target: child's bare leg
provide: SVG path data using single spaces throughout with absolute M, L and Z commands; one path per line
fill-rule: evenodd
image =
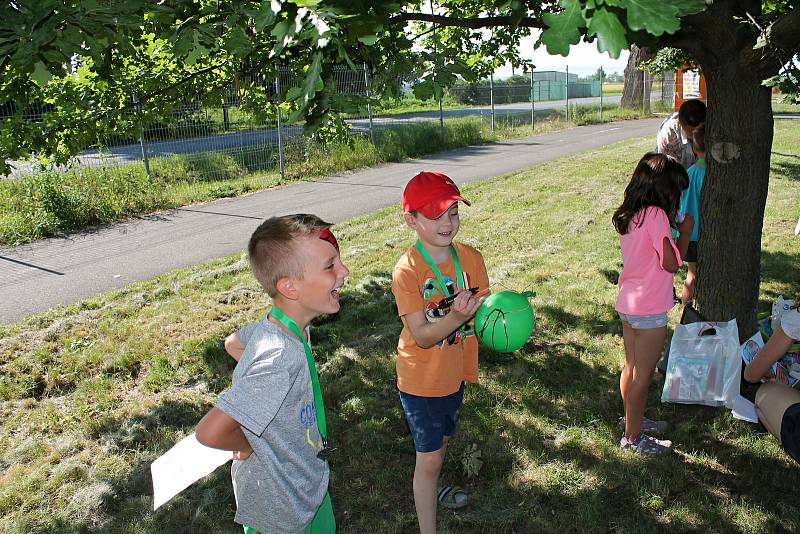
M 694 296 L 697 278 L 697 262 L 687 262 L 687 275 L 682 290 L 682 302 L 684 306 L 688 305 L 692 300 Z
M 649 387 L 655 367 L 662 351 L 666 335 L 666 326 L 661 328 L 643 329 L 634 330 L 635 337 L 634 348 L 634 360 L 632 381 L 629 387 L 625 401 L 626 421 L 625 437 L 631 442 L 641 434 L 641 420 L 644 415 Z
M 635 331 L 628 322 L 622 320 L 623 330 L 623 336 L 625 355 L 625 362 L 620 377 L 620 391 L 623 401 L 624 406 L 628 395 L 628 391 L 633 377 L 634 359 L 634 351 Z
M 759 419 L 769 432 L 780 441 L 781 426 L 784 414 L 789 407 L 796 403 L 800 403 L 800 392 L 786 385 L 772 383 L 768 383 L 759 387 L 756 396 L 755 403 Z
M 416 510 L 421 534 L 436 534 L 436 528 L 438 484 L 439 475 L 442 467 L 447 445 L 446 438 L 441 449 L 429 453 L 417 452 L 413 483 L 413 490 Z

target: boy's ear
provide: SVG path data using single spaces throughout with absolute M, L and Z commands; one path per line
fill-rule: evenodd
M 416 230 L 416 219 L 414 215 L 408 212 L 404 212 L 403 217 L 408 227 L 412 229 Z
M 297 300 L 298 296 L 298 291 L 296 287 L 292 278 L 288 277 L 279 278 L 276 284 L 276 288 L 279 294 L 285 298 L 291 300 Z

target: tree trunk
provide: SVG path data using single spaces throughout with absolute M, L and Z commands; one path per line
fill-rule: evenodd
M 643 95 L 645 94 L 649 95 L 652 82 L 652 77 L 648 75 L 646 85 L 643 75 L 643 71 L 639 70 L 638 66 L 644 61 L 651 59 L 654 55 L 645 47 L 639 47 L 635 45 L 631 45 L 629 57 L 627 65 L 624 71 L 624 83 L 620 106 L 624 108 L 637 109 L 642 109 Z M 649 112 L 649 98 L 647 102 L 647 109 Z
M 773 127 L 770 92 L 746 67 L 720 53 L 701 64 L 707 83 L 708 114 L 706 123 L 707 173 L 701 197 L 698 262 L 698 279 L 696 296 L 701 313 L 710 320 L 724 320 L 737 319 L 741 339 L 745 339 L 755 332 L 760 276 L 761 238 L 769 178 Z

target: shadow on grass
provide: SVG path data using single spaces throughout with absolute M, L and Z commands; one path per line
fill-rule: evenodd
M 603 269 L 599 271 L 608 282 L 613 285 L 618 285 L 620 275 L 620 271 L 618 270 Z
M 762 493 L 753 489 L 754 476 L 767 481 L 783 495 L 792 495 L 800 480 L 797 471 L 737 445 L 719 427 L 720 409 L 659 404 L 660 378 L 651 386 L 648 414 L 673 421 L 677 454 L 649 459 L 617 452 L 617 418 L 621 413 L 617 370 L 601 364 L 568 332 L 579 329 L 596 338 L 617 334 L 617 321 L 570 313 L 554 306 L 538 306 L 537 311 L 547 322 L 520 351 L 508 354 L 480 350 L 482 383 L 469 386 L 457 433 L 450 444 L 441 481 L 460 484 L 473 493 L 475 502 L 459 513 L 440 510 L 440 532 L 501 532 L 505 533 L 603 531 L 739 531 L 728 502 L 748 504 L 775 511 L 774 491 Z M 416 453 L 398 399 L 393 355 L 401 327 L 390 288 L 390 274 L 377 271 L 343 295 L 341 312 L 315 320 L 312 336 L 325 400 L 331 443 L 341 450 L 331 458 L 331 492 L 340 533 L 417 532 L 411 484 Z M 223 468 L 188 489 L 155 513 L 150 511 L 149 459 L 134 466 L 128 477 L 115 484 L 114 498 L 105 503 L 112 522 L 105 531 L 122 533 L 136 523 L 145 532 L 241 532 L 233 522 L 234 506 L 228 468 Z M 208 407 L 167 401 L 140 419 L 109 422 L 100 433 L 119 436 L 120 447 L 152 450 L 154 458 L 172 446 L 168 433 L 155 435 L 160 429 L 191 430 Z M 191 347 L 215 373 L 231 375 L 217 341 L 204 340 Z M 481 450 L 484 463 L 478 479 L 467 478 L 460 462 L 473 442 Z M 60 525 L 63 532 L 85 532 L 88 528 Z M 785 527 L 774 521 L 770 524 L 776 531 Z
M 762 282 L 768 282 L 780 284 L 786 288 L 786 292 L 785 296 L 791 297 L 800 291 L 800 253 L 774 252 L 762 250 L 761 255 L 761 278 Z M 760 309 L 769 309 L 773 300 L 779 295 L 766 292 L 765 296 L 772 300 L 760 302 Z
M 773 161 L 771 164 L 771 173 L 782 174 L 786 179 L 794 181 L 800 181 L 800 162 L 778 161 Z
M 609 334 L 618 336 L 622 336 L 622 327 L 615 311 L 610 307 L 609 312 L 603 315 L 613 319 L 603 319 L 595 314 L 589 315 L 576 315 L 561 308 L 548 305 L 537 306 L 536 311 L 554 324 L 558 326 L 559 330 L 567 329 L 570 330 L 579 330 L 587 333 L 593 336 L 598 336 Z

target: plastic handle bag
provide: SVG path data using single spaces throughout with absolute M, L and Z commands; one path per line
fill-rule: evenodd
M 671 341 L 665 382 L 661 398 L 662 402 L 697 404 L 712 406 L 725 405 L 732 408 L 734 400 L 738 397 L 741 372 L 741 359 L 739 349 L 738 330 L 735 319 L 727 322 L 701 322 L 677 325 Z

